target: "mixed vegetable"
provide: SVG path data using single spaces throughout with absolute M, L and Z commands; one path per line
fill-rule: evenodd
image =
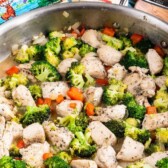
M 99 168 L 168 168 L 168 57 L 161 47 L 152 43 L 148 38 L 138 34 L 125 34 L 114 28 L 108 27 L 99 30 L 87 29 L 81 26 L 68 32 L 56 31 L 52 31 L 46 37 L 42 34 L 34 37 L 30 45 L 23 44 L 20 48 L 15 46 L 13 53 L 13 57 L 17 64 L 6 71 L 6 76 L 0 80 L 0 168 L 7 168 Z

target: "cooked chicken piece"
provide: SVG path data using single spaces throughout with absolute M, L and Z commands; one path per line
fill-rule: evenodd
M 133 66 L 129 67 L 129 69 L 132 73 L 137 72 L 141 77 L 145 76 L 146 73 L 148 73 L 149 69 L 143 68 L 136 66 Z
M 119 51 L 107 45 L 102 45 L 97 51 L 98 56 L 103 63 L 108 66 L 111 66 L 117 63 L 121 60 L 122 56 L 122 53 Z
M 21 64 L 18 65 L 18 67 L 20 71 L 20 73 L 22 73 L 24 75 L 33 83 L 37 82 L 37 80 L 31 72 L 30 69 L 32 65 L 34 62 L 35 61 L 30 61 L 29 63 Z
M 163 60 L 160 55 L 155 51 L 157 50 L 151 49 L 150 48 L 146 54 L 146 58 L 149 66 L 150 71 L 152 75 L 158 74 L 160 71 L 161 73 L 161 71 L 163 67 Z
M 43 82 L 41 85 L 43 98 L 49 98 L 53 100 L 55 100 L 58 96 L 59 95 L 66 96 L 66 94 L 69 89 L 69 88 L 66 82 Z
M 84 93 L 86 103 L 87 102 L 89 102 L 95 105 L 96 106 L 100 104 L 103 92 L 103 91 L 102 87 L 94 87 L 90 86 L 92 87 L 87 88 Z
M 66 59 L 65 59 L 62 61 L 61 62 L 58 66 L 57 69 L 62 76 L 65 76 L 66 73 L 71 66 L 71 65 L 73 62 L 77 62 L 77 59 L 73 58 L 68 58 Z
M 100 122 L 105 122 L 109 121 L 113 119 L 115 120 L 119 119 L 123 119 L 125 117 L 126 113 L 126 106 L 124 105 L 117 105 L 113 106 L 108 106 L 104 108 L 101 107 L 96 109 L 96 112 L 97 116 L 91 116 L 89 117 L 93 120 L 102 121 Z
M 159 76 L 155 78 L 155 82 L 158 87 L 160 88 L 164 86 L 165 86 L 166 79 L 167 77 L 163 75 L 164 76 Z
M 5 146 L 8 150 L 9 149 L 12 143 L 17 139 L 22 138 L 23 133 L 23 129 L 22 125 L 17 123 L 13 121 L 9 121 L 11 122 L 7 122 L 6 125 L 2 139 L 4 143 L 4 148 Z
M 127 86 L 127 91 L 131 93 L 135 96 L 142 95 L 148 97 L 153 97 L 155 94 L 156 86 L 154 81 L 150 76 L 142 75 L 138 73 L 132 73 L 128 75 L 127 75 L 123 81 Z
M 123 143 L 122 147 L 117 155 L 117 159 L 125 161 L 135 161 L 141 159 L 143 156 L 144 149 L 144 145 L 141 143 L 132 139 L 133 138 L 127 137 L 126 137 Z
M 166 127 L 164 128 L 168 127 L 168 112 L 163 112 L 165 113 L 159 113 L 150 115 L 146 114 L 144 119 L 142 125 L 143 128 L 151 131 L 156 129 L 159 128 Z
M 136 99 L 136 101 L 138 104 L 146 107 L 151 106 L 148 101 L 148 100 L 145 96 L 141 95 L 135 97 Z
M 99 34 L 96 30 L 90 29 L 91 30 L 86 30 L 84 34 L 82 35 L 81 40 L 95 48 L 98 48 L 99 47 L 101 43 L 99 39 L 100 39 Z
M 97 168 L 97 167 L 96 163 L 92 160 L 80 159 L 76 159 L 78 160 L 72 160 L 70 164 L 71 167 L 74 168 Z
M 24 161 L 32 167 L 35 168 L 44 168 L 43 159 L 43 155 L 44 153 L 48 153 L 50 151 L 49 146 L 50 145 L 46 142 L 44 143 L 36 143 L 32 144 L 26 148 L 24 148 L 20 149 L 20 153 L 22 156 L 22 160 Z
M 0 141 L 0 159 L 4 156 L 9 156 L 9 151 L 4 145 L 3 141 L 1 139 Z
M 129 74 L 125 77 L 123 81 L 127 86 L 127 91 L 131 93 L 135 96 L 139 95 L 141 94 L 140 90 L 141 91 L 140 85 L 142 81 L 142 79 L 138 73 L 133 73 Z
M 0 96 L 0 104 L 7 104 L 10 108 L 12 111 L 14 107 L 14 103 L 13 100 L 10 100 L 4 97 Z
M 85 67 L 85 73 L 86 73 L 93 77 L 94 78 L 104 79 L 106 76 L 106 72 L 104 67 L 102 63 L 99 58 L 98 58 L 94 56 L 87 56 L 87 57 L 85 56 L 81 61 L 81 62 Z
M 157 152 L 152 154 L 152 155 L 145 158 L 143 160 L 145 163 L 150 165 L 154 167 L 152 168 L 156 168 L 155 164 L 158 163 L 156 162 L 164 158 L 168 157 L 168 151 L 164 152 Z
M 88 128 L 91 132 L 91 136 L 93 140 L 96 144 L 100 146 L 105 145 L 112 145 L 112 146 L 116 144 L 117 139 L 115 135 L 105 126 L 99 121 L 93 121 L 89 124 Z
M 57 115 L 62 116 L 60 117 L 65 117 L 72 114 L 79 114 L 81 112 L 83 105 L 84 104 L 80 101 L 76 100 L 65 100 L 63 101 L 59 104 L 56 106 L 56 111 Z M 76 105 L 76 107 L 75 108 L 71 108 L 70 105 L 71 103 L 75 103 Z
M 90 52 L 86 54 L 85 57 L 90 57 L 88 56 L 93 57 L 97 57 L 97 53 L 94 52 Z
M 2 116 L 0 116 L 0 139 L 2 139 L 4 130 L 5 128 L 5 118 Z
M 124 168 L 122 167 L 118 165 L 116 168 Z
M 0 116 L 1 114 L 4 118 L 5 117 L 6 120 L 10 120 L 15 117 L 14 112 L 12 112 L 9 105 L 5 104 L 0 104 Z
M 35 61 L 30 61 L 29 63 L 19 64 L 18 67 L 20 70 L 23 69 L 25 69 L 30 70 L 32 65 Z
M 15 102 L 19 103 L 19 105 L 24 106 L 36 106 L 35 102 L 30 92 L 27 87 L 24 86 L 24 85 L 20 85 L 12 91 L 12 96 Z
M 153 97 L 155 94 L 156 87 L 154 79 L 152 79 L 152 78 L 148 76 L 148 77 L 143 78 L 142 82 L 141 82 L 140 86 L 142 90 L 142 94 L 147 97 Z
M 108 78 L 114 78 L 118 80 L 121 80 L 126 76 L 127 72 L 127 71 L 124 66 L 121 65 L 118 63 L 116 64 L 109 69 L 108 72 Z
M 44 129 L 47 137 L 51 143 L 51 144 L 56 146 L 58 149 L 59 150 L 64 150 L 68 149 L 70 143 L 74 137 L 74 136 L 67 128 L 63 127 L 57 127 L 53 122 L 45 121 L 43 124 Z
M 44 143 L 45 141 L 45 133 L 43 128 L 41 124 L 37 123 L 34 123 L 30 125 L 25 128 L 24 127 L 23 134 L 23 140 L 26 146 L 27 146 L 33 143 Z
M 117 166 L 116 153 L 114 149 L 110 146 L 102 146 L 102 147 L 98 149 L 96 154 L 94 160 L 95 161 L 99 168 L 116 168 Z

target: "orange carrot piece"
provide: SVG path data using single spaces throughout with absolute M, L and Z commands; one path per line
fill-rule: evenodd
M 61 95 L 58 95 L 57 99 L 56 97 L 56 102 L 57 104 L 61 103 L 64 99 L 63 95 L 59 94 Z
M 49 158 L 53 157 L 53 154 L 49 152 L 50 153 L 44 153 L 43 156 L 43 160 L 47 160 Z
M 48 104 L 46 105 L 51 106 L 51 99 L 49 98 L 44 98 L 44 100 L 43 104 Z
M 6 71 L 6 74 L 12 76 L 14 74 L 20 73 L 19 72 L 19 68 L 18 68 L 15 66 L 12 67 Z
M 163 50 L 160 46 L 156 45 L 154 48 L 159 55 L 164 58 L 165 54 Z
M 113 37 L 115 33 L 115 29 L 113 28 L 105 27 L 102 32 L 102 33 L 107 35 Z
M 86 106 L 86 114 L 89 116 L 93 116 L 95 114 L 94 110 L 95 108 L 93 104 L 92 103 L 88 103 Z
M 82 93 L 78 88 L 72 87 L 72 89 L 71 87 L 69 91 L 68 89 L 67 95 L 73 100 L 75 100 L 84 101 L 84 97 Z
M 146 114 L 156 114 L 157 112 L 157 110 L 155 106 L 148 106 L 146 109 Z
M 96 84 L 101 85 L 103 86 L 108 85 L 108 79 L 96 79 Z
M 25 147 L 25 143 L 24 143 L 23 139 L 20 139 L 17 143 L 17 147 L 20 149 Z
M 71 103 L 70 102 L 69 107 L 75 109 L 77 105 L 76 103 Z
M 139 34 L 135 34 L 137 33 L 133 34 L 132 34 L 130 39 L 132 40 L 133 45 L 135 45 L 140 42 L 143 38 L 143 36 Z
M 36 102 L 36 104 L 37 106 L 45 104 L 44 103 L 44 102 L 43 98 L 38 98 Z
M 83 27 L 80 32 L 80 35 L 78 36 L 81 36 L 85 33 L 86 29 Z

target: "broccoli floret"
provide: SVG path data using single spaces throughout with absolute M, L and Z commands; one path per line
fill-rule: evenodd
M 124 42 L 121 40 L 114 37 L 109 36 L 104 34 L 102 34 L 102 40 L 106 42 L 107 44 L 108 45 L 118 50 L 122 50 L 124 47 Z
M 69 81 L 70 85 L 73 86 L 80 88 L 84 88 L 83 87 L 85 83 L 84 79 L 82 75 L 84 74 L 84 71 L 85 67 L 81 64 L 77 62 L 73 62 L 71 65 L 71 66 L 67 72 L 65 76 L 66 80 Z
M 128 93 L 126 93 L 123 97 L 123 103 L 126 107 L 127 105 L 128 114 L 129 112 L 129 117 L 141 120 L 143 119 L 146 112 L 146 108 L 145 107 L 138 104 L 135 100 L 135 99 L 132 94 Z
M 57 118 L 58 120 L 58 124 L 61 126 L 67 127 L 71 132 L 76 133 L 74 132 L 84 131 L 88 125 L 88 117 L 81 112 L 80 114 L 76 116 L 77 115 L 70 115 L 63 118 Z
M 140 127 L 140 120 L 133 118 L 127 118 L 125 121 L 126 123 L 134 127 Z
M 150 155 L 153 153 L 157 152 L 161 152 L 165 151 L 164 145 L 161 143 L 156 142 L 152 142 L 151 137 L 145 144 L 145 153 L 149 154 Z
M 82 57 L 84 57 L 87 53 L 92 52 L 96 52 L 96 49 L 93 47 L 87 44 L 83 43 L 79 50 L 79 55 Z
M 140 42 L 135 45 L 135 47 L 139 49 L 139 50 L 145 54 L 146 52 L 147 54 L 148 49 L 153 48 L 154 45 L 152 43 L 149 39 L 142 39 Z
M 63 43 L 63 50 L 68 50 L 77 45 L 78 43 L 78 41 L 73 37 L 68 37 L 70 38 L 66 38 Z
M 49 33 L 49 39 L 53 39 L 58 37 L 59 38 L 65 37 L 65 34 L 62 33 L 57 31 L 53 31 Z
M 31 69 L 30 69 L 32 73 L 38 80 L 42 82 L 47 81 L 51 81 L 49 82 L 55 81 L 59 81 L 61 79 L 61 75 L 58 73 L 57 69 L 47 62 L 45 61 L 35 61 L 37 62 L 33 63 Z
M 72 159 L 71 155 L 68 153 L 63 151 L 59 153 L 58 154 L 57 156 L 65 161 L 65 162 L 70 163 Z
M 25 63 L 30 61 L 30 60 L 29 56 L 27 52 L 28 46 L 27 45 L 23 45 L 21 48 L 21 50 L 20 48 L 16 56 L 15 57 L 15 61 L 19 63 Z
M 157 160 L 156 167 L 161 168 L 168 168 L 168 157 L 162 159 L 158 161 Z
M 127 166 L 126 168 L 153 168 L 151 166 L 147 164 L 142 161 L 138 161 L 140 162 L 137 162 Z
M 42 105 L 38 107 L 34 106 L 35 107 L 31 106 L 27 106 L 27 109 L 23 116 L 21 117 L 20 121 L 24 127 L 31 124 L 36 122 L 41 123 L 42 123 L 49 118 L 50 114 L 50 109 L 48 105 Z
M 45 44 L 46 49 L 48 49 L 54 52 L 56 55 L 60 53 L 61 49 L 61 44 L 60 46 L 61 39 L 59 38 L 54 38 L 50 40 L 46 43 L 46 46 Z
M 109 85 L 110 86 L 104 87 L 104 89 L 102 99 L 103 103 L 107 105 L 114 105 L 121 101 L 123 97 L 125 89 L 126 89 L 126 85 L 122 83 L 123 82 L 117 80 L 113 78 L 111 80 L 110 78 Z
M 148 141 L 150 137 L 150 132 L 148 130 L 136 128 L 137 127 L 133 127 L 129 125 L 127 125 L 125 129 L 125 134 L 123 135 L 127 136 L 131 137 L 131 138 L 144 144 L 144 142 L 145 144 L 147 140 Z
M 75 155 L 76 155 L 80 157 L 90 157 L 92 154 L 96 152 L 96 146 L 89 143 L 88 139 L 90 139 L 87 135 L 87 137 L 81 132 L 76 132 L 75 135 L 76 136 L 72 141 L 70 145 L 71 149 Z
M 9 153 L 11 157 L 21 157 L 21 155 L 19 151 L 19 148 L 14 144 L 12 144 L 9 150 Z
M 44 161 L 44 163 L 46 167 L 47 168 L 70 168 L 70 167 L 67 162 L 66 162 L 62 159 L 57 156 L 52 156 L 54 157 L 48 158 L 48 159 Z
M 63 59 L 72 58 L 74 57 L 74 53 L 70 51 L 67 50 L 62 53 L 62 57 Z
M 165 57 L 164 60 L 164 66 L 162 71 L 163 75 L 164 75 L 168 76 L 168 57 Z
M 124 134 L 126 125 L 123 120 L 113 120 L 109 121 L 103 124 L 112 132 L 119 138 L 125 137 L 124 136 Z
M 165 87 L 161 88 L 161 89 L 157 91 L 154 102 L 153 103 L 155 107 L 156 107 L 158 112 L 166 112 L 168 109 L 168 94 L 167 89 L 168 88 Z
M 125 56 L 128 51 L 132 52 L 136 52 L 136 49 L 131 46 L 132 47 L 127 47 L 123 50 L 120 52 Z
M 132 45 L 132 43 L 130 39 L 125 36 L 122 36 L 119 38 L 122 42 L 123 40 L 124 46 L 125 47 L 131 47 Z
M 148 68 L 148 64 L 146 58 L 145 59 L 144 55 L 136 54 L 138 53 L 134 52 L 128 51 L 121 61 L 120 60 L 121 65 L 124 65 L 127 70 L 130 66 L 137 66 L 143 68 Z
M 43 53 L 43 46 L 37 45 L 31 45 L 27 50 L 28 56 L 29 54 L 29 59 L 32 60 L 30 59 L 38 60 L 42 59 Z
M 166 145 L 168 144 L 168 128 L 160 128 L 156 129 L 156 138 L 159 143 L 162 143 Z
M 92 78 L 89 74 L 85 74 L 85 86 L 86 88 L 90 86 L 95 86 L 96 82 L 95 82 L 94 78 Z
M 11 157 L 7 156 L 3 156 L 0 160 L 0 167 L 3 168 L 26 168 L 26 163 L 23 161 L 19 160 L 15 160 Z
M 32 85 L 30 85 L 29 88 L 29 90 L 33 98 L 36 99 L 42 97 L 42 90 L 40 86 L 36 84 Z
M 8 90 L 14 89 L 15 88 L 20 85 L 27 85 L 29 81 L 28 81 L 27 77 L 22 74 L 13 74 L 12 76 L 8 76 L 5 80 L 4 78 L 3 86 Z
M 44 54 L 45 60 L 55 67 L 59 66 L 58 65 L 61 61 L 61 59 L 54 53 L 55 52 L 50 49 L 51 48 L 46 48 Z

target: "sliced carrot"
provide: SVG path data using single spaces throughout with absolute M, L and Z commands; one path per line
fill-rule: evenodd
M 76 109 L 77 104 L 75 103 L 71 103 L 70 102 L 69 107 L 74 109 L 75 107 Z
M 155 106 L 148 106 L 146 109 L 146 114 L 156 114 L 157 112 L 157 110 Z
M 37 106 L 45 104 L 44 103 L 44 102 L 43 98 L 38 98 L 36 102 L 36 104 Z
M 20 139 L 17 143 L 17 147 L 20 149 L 25 147 L 25 143 L 24 143 L 23 139 Z
M 96 84 L 101 85 L 103 86 L 108 85 L 108 79 L 96 79 Z
M 88 103 L 86 106 L 86 114 L 89 116 L 93 116 L 95 114 L 94 110 L 95 108 L 93 104 L 92 103 Z
M 115 33 L 115 29 L 113 28 L 105 27 L 102 32 L 104 34 L 109 35 L 107 36 L 112 36 L 113 37 Z
M 139 34 L 135 34 L 137 33 L 133 34 L 132 34 L 130 39 L 132 40 L 133 45 L 134 45 L 140 42 L 143 38 L 143 36 Z
M 49 98 L 44 98 L 44 100 L 43 104 L 48 104 L 46 105 L 51 106 L 51 99 Z
M 6 74 L 12 76 L 14 74 L 20 73 L 19 72 L 19 68 L 18 68 L 15 66 L 12 67 L 6 71 Z
M 72 31 L 71 33 L 76 39 L 78 36 L 78 34 L 74 31 Z
M 53 154 L 49 152 L 50 153 L 44 153 L 43 156 L 43 160 L 47 160 L 49 158 L 53 157 Z
M 61 103 L 64 99 L 64 96 L 60 94 L 61 95 L 58 95 L 57 99 L 56 97 L 56 102 L 57 104 Z
M 156 45 L 154 48 L 158 54 L 162 57 L 166 56 L 165 55 L 165 54 L 163 50 L 160 46 Z
M 68 89 L 67 95 L 73 100 L 75 100 L 84 101 L 84 97 L 82 93 L 78 88 L 72 87 L 72 89 L 71 87 L 69 91 Z

